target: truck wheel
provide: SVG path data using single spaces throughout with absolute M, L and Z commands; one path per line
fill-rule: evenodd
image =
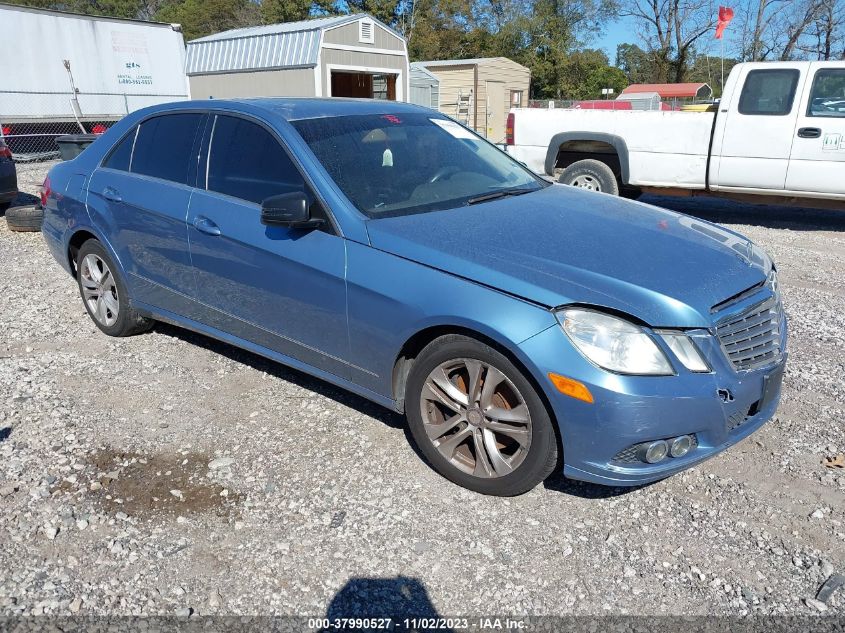
M 563 171 L 559 179 L 560 183 L 592 191 L 607 193 L 613 195 L 619 195 L 619 185 L 615 175 L 609 166 L 603 162 L 593 159 L 585 159 L 574 163 Z
M 10 230 L 20 232 L 40 232 L 43 219 L 43 210 L 32 206 L 19 206 L 9 208 L 6 212 L 6 216 L 7 224 Z

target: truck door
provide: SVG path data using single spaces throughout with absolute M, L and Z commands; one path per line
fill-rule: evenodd
M 842 177 L 845 172 L 845 65 L 840 62 L 816 62 L 811 64 L 810 73 L 800 104 L 786 183 L 786 190 L 813 192 L 828 194 L 845 194 L 845 185 Z
M 738 78 L 726 92 L 726 97 L 719 106 L 711 160 L 711 186 L 715 189 L 730 188 L 784 190 L 804 77 L 800 65 L 779 64 L 774 68 L 761 64 L 749 64 L 741 67 Z

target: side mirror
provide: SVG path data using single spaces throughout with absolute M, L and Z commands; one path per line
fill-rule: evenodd
M 261 203 L 261 223 L 268 226 L 282 226 L 294 228 L 316 228 L 323 224 L 323 220 L 311 218 L 310 213 L 308 195 L 302 191 L 297 191 L 269 197 Z

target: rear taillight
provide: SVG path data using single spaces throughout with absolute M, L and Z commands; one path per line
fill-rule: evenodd
M 45 179 L 40 191 L 41 201 L 42 208 L 45 208 L 47 204 L 47 201 L 52 192 L 51 191 L 51 186 L 49 177 L 45 178 Z
M 511 112 L 507 115 L 506 130 L 506 145 L 515 145 L 515 113 Z
M 0 132 L 1 130 L 3 136 L 10 136 L 12 132 L 12 130 L 10 126 L 3 126 L 1 127 L 0 128 Z
M 9 147 L 5 143 L 1 138 L 0 140 L 0 157 L 11 159 L 12 157 L 12 153 Z

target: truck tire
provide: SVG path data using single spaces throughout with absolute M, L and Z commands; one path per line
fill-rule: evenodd
M 7 210 L 5 215 L 9 229 L 18 232 L 40 232 L 43 219 L 43 210 L 32 206 L 20 206 L 16 207 L 11 207 Z
M 615 175 L 611 168 L 602 161 L 593 159 L 585 159 L 576 162 L 567 167 L 561 174 L 559 179 L 560 183 L 592 191 L 606 193 L 613 195 L 619 195 L 619 184 Z

